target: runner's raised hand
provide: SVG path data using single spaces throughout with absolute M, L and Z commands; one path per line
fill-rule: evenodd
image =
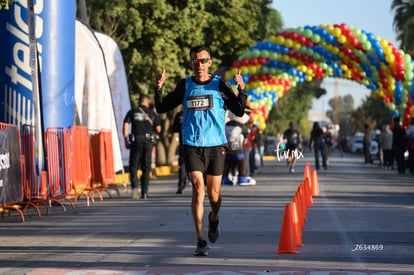
M 238 72 L 235 76 L 234 78 L 234 82 L 238 85 L 241 90 L 244 90 L 244 84 L 243 79 L 241 75 L 241 71 L 239 67 Z
M 164 67 L 161 74 L 157 76 L 156 82 L 156 86 L 157 90 L 160 90 L 162 87 L 164 83 L 166 78 L 165 77 L 165 69 Z

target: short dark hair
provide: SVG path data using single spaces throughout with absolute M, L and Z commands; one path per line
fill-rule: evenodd
M 143 94 L 141 95 L 140 96 L 139 101 L 139 105 L 144 104 L 142 103 L 146 100 L 149 100 L 149 96 L 148 96 L 144 94 Z
M 394 116 L 393 120 L 394 120 L 395 123 L 399 123 L 400 121 L 400 117 L 398 116 Z
M 197 46 L 193 47 L 190 51 L 190 57 L 191 59 L 191 55 L 194 53 L 198 53 L 204 50 L 208 52 L 208 53 L 210 57 L 210 48 L 208 46 L 202 45 Z

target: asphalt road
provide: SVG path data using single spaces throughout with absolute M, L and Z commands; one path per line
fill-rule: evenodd
M 265 166 L 258 169 L 255 176 L 257 186 L 222 186 L 223 201 L 220 217 L 221 236 L 216 244 L 210 244 L 209 257 L 193 257 L 196 240 L 190 207 L 191 187 L 187 187 L 183 195 L 176 195 L 176 176 L 151 179 L 149 199 L 136 201 L 130 200 L 130 191 L 120 187 L 121 197 L 109 198 L 107 193 L 101 202 L 96 195 L 94 203 L 87 206 L 85 198 L 76 202 L 74 210 L 66 203 L 66 212 L 61 206 L 52 206 L 48 216 L 44 207 L 40 207 L 43 216 L 39 217 L 33 209 L 27 209 L 24 224 L 15 212 L 0 220 L 0 274 L 240 274 L 414 274 L 414 176 L 399 176 L 374 164 L 363 164 L 363 156 L 347 154 L 343 156 L 337 153 L 331 157 L 328 170 L 317 171 L 320 192 L 320 196 L 313 196 L 313 202 L 308 209 L 302 233 L 302 246 L 297 247 L 299 254 L 276 253 L 280 242 L 285 206 L 291 202 L 303 180 L 306 161 L 314 168 L 313 154 L 305 151 L 295 167 L 295 173 L 290 173 L 285 161 L 274 159 L 265 161 Z M 210 209 L 206 200 L 205 213 Z

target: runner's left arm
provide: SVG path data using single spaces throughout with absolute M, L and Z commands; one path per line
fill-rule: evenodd
M 220 82 L 220 87 L 219 87 L 221 95 L 224 101 L 226 106 L 231 112 L 240 117 L 243 116 L 247 100 L 247 96 L 243 90 L 238 85 L 238 96 L 234 93 L 232 88 L 229 83 L 221 79 Z

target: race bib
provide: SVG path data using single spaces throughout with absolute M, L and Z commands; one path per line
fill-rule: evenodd
M 202 95 L 198 96 L 191 96 L 187 98 L 187 107 L 189 111 L 205 110 L 212 109 L 213 107 L 213 100 L 212 95 Z

